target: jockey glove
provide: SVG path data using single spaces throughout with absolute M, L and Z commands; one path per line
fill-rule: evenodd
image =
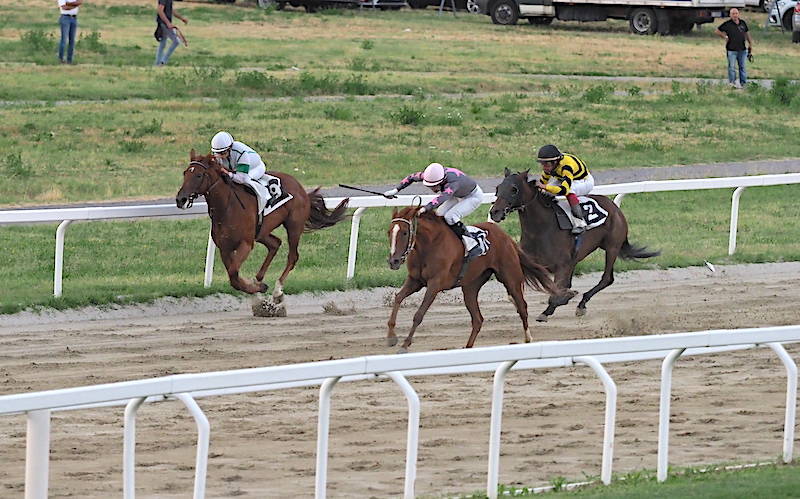
M 396 195 L 399 192 L 398 189 L 394 188 L 383 193 L 384 196 L 387 197 L 392 197 Z
M 242 184 L 246 183 L 249 179 L 248 175 L 242 172 L 237 172 L 230 176 L 236 182 Z

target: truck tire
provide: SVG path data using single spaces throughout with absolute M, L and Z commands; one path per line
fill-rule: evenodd
M 519 18 L 519 9 L 515 0 L 499 0 L 492 5 L 491 10 L 491 19 L 494 24 L 507 25 L 515 25 Z
M 528 17 L 528 20 L 530 24 L 537 25 L 548 25 L 552 24 L 554 18 L 552 17 Z
M 789 8 L 784 14 L 782 18 L 782 25 L 784 30 L 791 32 L 793 29 L 793 22 L 792 18 L 793 18 L 794 9 Z
M 632 13 L 629 22 L 631 32 L 640 35 L 653 35 L 657 30 L 658 24 L 655 12 L 649 8 L 635 8 Z

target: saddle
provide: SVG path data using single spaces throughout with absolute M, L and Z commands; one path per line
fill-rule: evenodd
M 596 200 L 587 196 L 579 196 L 579 203 L 583 211 L 585 220 L 587 224 L 586 231 L 595 228 L 603 224 L 608 219 L 608 212 L 600 206 Z M 557 196 L 556 202 L 553 206 L 560 230 L 571 230 L 574 226 L 574 216 L 569 205 L 565 197 Z

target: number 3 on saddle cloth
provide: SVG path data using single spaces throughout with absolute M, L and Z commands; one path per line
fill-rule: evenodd
M 606 220 L 608 216 L 608 212 L 601 207 L 594 199 L 586 196 L 580 196 L 579 201 L 584 213 L 587 225 L 586 230 L 590 230 L 603 224 Z M 574 216 L 565 197 L 560 196 L 556 198 L 559 209 L 555 210 L 560 230 L 571 230 L 573 227 Z
M 245 185 L 249 190 L 255 194 L 258 200 L 259 214 L 260 212 L 259 223 L 261 216 L 267 215 L 281 206 L 293 198 L 291 194 L 283 191 L 279 178 L 265 173 L 257 182 L 249 178 Z

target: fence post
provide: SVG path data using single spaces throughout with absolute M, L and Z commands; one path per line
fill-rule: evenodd
M 204 287 L 208 289 L 211 285 L 213 276 L 214 261 L 215 255 L 215 245 L 213 239 L 211 235 L 211 228 L 209 234 L 207 245 L 206 259 L 205 264 L 204 283 Z
M 667 479 L 668 465 L 668 452 L 669 426 L 671 395 L 672 371 L 677 358 L 685 351 L 685 348 L 679 348 L 671 351 L 665 358 L 662 363 L 662 374 L 660 400 L 658 447 L 658 456 L 657 479 L 660 483 Z
M 736 248 L 738 225 L 739 203 L 741 195 L 746 187 L 740 186 L 735 189 L 732 196 L 729 241 L 728 255 L 733 255 Z
M 55 256 L 54 287 L 54 296 L 58 297 L 62 296 L 62 285 L 65 233 L 66 229 L 73 220 L 64 220 L 59 225 L 56 231 Z
M 491 499 L 496 499 L 499 477 L 499 457 L 502 417 L 502 411 L 504 391 L 504 383 L 507 372 L 515 365 L 517 361 L 507 361 L 500 364 L 496 370 L 494 375 L 492 404 L 490 426 L 490 445 L 488 461 L 487 496 Z
M 364 207 L 358 207 L 352 215 L 348 259 L 346 274 L 346 279 L 351 280 L 354 276 L 357 254 L 358 240 L 361 216 L 367 208 Z
M 196 423 L 198 431 L 195 477 L 193 499 L 204 499 L 205 495 L 208 455 L 210 438 L 210 425 L 208 420 L 197 403 L 189 394 L 182 393 L 175 395 L 189 410 Z
M 331 394 L 332 390 L 341 377 L 337 376 L 328 378 L 322 383 L 320 390 L 318 424 L 316 472 L 315 491 L 315 499 L 323 499 L 326 497 L 327 469 L 328 445 L 328 440 L 331 400 Z
M 27 413 L 27 436 L 24 499 L 48 499 L 49 466 L 50 440 L 50 410 L 36 410 Z
M 573 362 L 583 363 L 591 367 L 600 378 L 604 386 L 606 394 L 605 421 L 601 471 L 601 480 L 606 486 L 611 483 L 615 429 L 615 423 L 617 396 L 617 388 L 615 383 L 600 362 L 598 362 L 594 357 L 583 356 L 573 358 Z
M 787 376 L 787 386 L 785 415 L 783 457 L 784 462 L 788 464 L 792 461 L 796 415 L 798 372 L 796 364 L 780 343 L 769 343 L 768 345 L 772 348 L 782 361 L 786 370 Z
M 137 410 L 146 399 L 146 397 L 139 397 L 130 400 L 126 406 L 124 413 L 124 430 L 123 453 L 123 499 L 135 499 L 135 421 Z
M 401 374 L 396 372 L 390 372 L 385 374 L 390 377 L 403 391 L 408 401 L 408 418 L 407 441 L 406 464 L 405 476 L 404 499 L 413 499 L 415 496 L 414 490 L 415 484 L 419 434 L 420 404 L 419 397 L 405 377 Z

